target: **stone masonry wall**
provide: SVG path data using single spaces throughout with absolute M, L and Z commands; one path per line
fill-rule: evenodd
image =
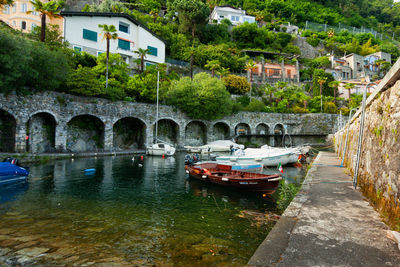
M 26 151 L 27 122 L 36 114 L 46 114 L 54 119 L 56 125 L 55 130 L 55 151 L 66 151 L 68 138 L 73 141 L 79 137 L 72 138 L 68 124 L 74 117 L 85 115 L 101 122 L 101 133 L 96 139 L 100 138 L 101 146 L 96 146 L 104 151 L 114 150 L 113 146 L 114 124 L 124 118 L 134 118 L 142 122 L 144 134 L 144 144 L 152 143 L 155 131 L 156 106 L 152 104 L 125 102 L 113 102 L 104 99 L 79 97 L 55 92 L 46 92 L 23 97 L 12 95 L 7 96 L 0 95 L 0 109 L 9 113 L 16 120 L 15 135 L 15 151 Z M 326 136 L 336 130 L 338 116 L 333 114 L 285 114 L 273 113 L 241 112 L 216 121 L 198 120 L 192 120 L 183 113 L 173 107 L 161 105 L 159 109 L 159 120 L 170 122 L 174 135 L 168 139 L 174 140 L 176 145 L 181 146 L 185 145 L 185 139 L 192 140 L 201 135 L 198 130 L 192 131 L 190 126 L 195 122 L 203 127 L 197 127 L 204 130 L 204 136 L 203 141 L 209 142 L 220 138 L 221 134 L 220 128 L 226 128 L 227 136 L 231 138 L 237 134 L 237 126 L 245 124 L 249 130 L 248 134 L 260 134 L 256 130 L 262 128 L 265 135 L 273 135 L 276 129 L 283 129 L 283 133 L 295 136 Z M 80 146 L 79 150 L 86 150 L 89 148 Z M 163 129 L 159 129 L 159 134 L 163 133 Z
M 361 152 L 358 182 L 362 190 L 386 215 L 388 220 L 391 224 L 400 226 L 400 158 L 399 154 L 400 148 L 400 81 L 397 81 L 394 85 L 387 90 L 382 90 L 369 105 L 366 110 L 362 148 Z M 361 115 L 359 116 L 351 123 L 350 128 L 346 127 L 335 134 L 334 139 L 335 149 L 342 158 L 344 157 L 344 164 L 353 175 L 355 168 Z M 346 152 L 344 155 L 345 142 L 347 131 L 349 135 Z

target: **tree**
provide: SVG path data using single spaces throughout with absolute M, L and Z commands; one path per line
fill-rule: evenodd
M 256 66 L 256 64 L 252 61 L 254 60 L 249 60 L 245 67 L 245 71 L 246 70 L 250 72 L 250 81 L 249 79 L 250 87 L 250 103 L 251 101 L 252 88 L 253 76 L 253 70 Z
M 273 94 L 276 90 L 277 89 L 273 86 L 269 84 L 266 84 L 265 87 L 265 92 L 268 96 L 269 94 L 269 102 L 272 103 L 273 101 Z
M 202 119 L 209 120 L 221 118 L 231 114 L 233 104 L 229 93 L 226 89 L 222 81 L 217 78 L 212 78 L 208 73 L 197 73 L 192 80 L 188 77 L 184 77 L 177 81 L 172 82 L 168 95 L 168 103 L 177 107 L 186 113 L 190 118 L 197 119 Z
M 39 0 L 31 0 L 30 2 L 33 6 L 34 10 L 27 11 L 26 13 L 29 14 L 35 11 L 40 13 L 41 15 L 41 31 L 40 40 L 41 42 L 45 42 L 46 32 L 46 15 L 50 18 L 62 18 L 59 14 L 62 8 L 64 7 L 65 3 L 63 0 L 55 1 L 50 1 L 46 3 L 42 2 Z
M 331 81 L 329 84 L 329 86 L 333 89 L 334 97 L 334 102 L 335 106 L 336 104 L 337 100 L 336 102 L 337 90 L 338 89 L 340 82 L 338 81 Z
M 108 86 L 108 65 L 109 57 L 110 41 L 111 39 L 114 40 L 118 38 L 118 34 L 116 33 L 117 31 L 114 25 L 100 24 L 97 26 L 102 29 L 103 41 L 105 38 L 107 42 L 106 55 L 106 89 Z
M 348 88 L 348 96 L 350 102 L 351 96 L 351 88 L 352 90 L 355 86 L 355 84 L 351 83 L 349 83 L 344 86 L 347 90 Z
M 215 71 L 219 69 L 220 69 L 221 65 L 220 67 L 220 62 L 217 60 L 210 60 L 212 61 L 207 61 L 207 63 L 204 67 L 209 69 L 210 71 L 211 69 L 211 76 L 214 77 L 215 75 Z
M 177 0 L 168 2 L 168 8 L 169 14 L 175 14 L 177 13 L 179 21 L 179 27 L 182 32 L 186 32 L 191 31 L 192 39 L 192 47 L 190 65 L 191 74 L 191 78 L 193 78 L 194 48 L 196 31 L 197 27 L 206 23 L 210 13 L 208 6 L 201 0 Z
M 320 86 L 320 90 L 321 106 L 321 114 L 323 110 L 322 101 L 322 89 L 324 84 L 326 83 L 327 79 L 326 77 L 320 77 L 318 80 L 318 82 Z
M 13 6 L 14 0 L 0 0 L 0 11 L 2 10 L 5 5 L 11 6 L 12 4 Z
M 140 61 L 140 68 L 139 73 L 143 73 L 144 69 L 144 60 L 149 52 L 149 49 L 147 49 L 137 48 L 139 49 L 133 52 L 137 54 L 138 54 Z
M 67 85 L 70 92 L 81 95 L 86 96 L 96 96 L 101 95 L 104 91 L 103 87 L 100 81 L 97 79 L 95 71 L 88 67 L 83 67 L 79 64 L 78 68 L 71 73 L 68 78 Z
M 217 71 L 217 73 L 220 77 L 220 79 L 221 79 L 229 74 L 230 72 L 229 68 L 220 67 Z
M 250 89 L 250 85 L 245 77 L 238 76 L 236 75 L 230 74 L 222 79 L 224 84 L 225 85 L 227 90 L 232 94 L 246 94 Z

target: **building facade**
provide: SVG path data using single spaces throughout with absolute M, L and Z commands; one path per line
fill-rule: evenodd
M 29 0 L 15 0 L 13 6 L 5 5 L 4 7 L 0 12 L 0 20 L 6 23 L 13 28 L 17 30 L 20 30 L 25 33 L 30 32 L 37 26 L 41 26 L 41 16 L 39 13 L 34 11 L 34 7 Z M 63 18 L 51 18 L 47 17 L 46 20 L 48 24 L 58 25 L 59 29 L 62 34 L 63 28 Z M 32 13 L 28 14 L 25 12 L 32 11 Z M 47 0 L 42 1 L 47 3 Z
M 99 24 L 114 25 L 117 30 L 118 40 L 110 40 L 110 53 L 120 54 L 123 59 L 132 67 L 136 64 L 135 60 L 138 59 L 138 54 L 134 53 L 140 48 L 149 50 L 145 58 L 145 64 L 148 65 L 161 63 L 165 63 L 165 42 L 157 36 L 146 27 L 128 15 L 123 13 L 108 13 L 86 12 L 65 11 L 61 13 L 64 18 L 64 39 L 69 42 L 71 48 L 77 51 L 83 51 L 97 56 L 102 53 L 106 53 L 106 40 L 103 40 Z
M 236 26 L 241 24 L 245 22 L 253 23 L 256 22 L 254 16 L 250 16 L 246 15 L 246 11 L 239 8 L 237 8 L 230 6 L 216 6 L 211 13 L 209 20 L 210 23 L 217 23 L 219 24 L 223 19 L 227 19 L 231 21 L 232 25 Z
M 382 78 L 383 74 L 380 70 L 380 65 L 375 63 L 379 60 L 383 60 L 387 62 L 391 63 L 391 55 L 387 53 L 383 52 L 378 52 L 365 56 L 352 53 L 341 58 L 335 58 L 334 55 L 330 55 L 331 67 L 326 71 L 331 73 L 336 80 L 345 80 L 358 79 L 369 76 L 371 77 L 375 75 L 381 76 Z

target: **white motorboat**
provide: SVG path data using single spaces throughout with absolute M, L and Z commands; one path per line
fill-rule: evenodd
M 228 156 L 221 156 L 216 158 L 216 162 L 224 162 L 228 161 L 233 162 L 237 162 L 243 164 L 250 164 L 255 162 L 259 162 L 266 166 L 277 166 L 280 164 L 284 165 L 289 163 L 292 153 L 290 152 L 277 152 L 273 151 L 259 150 L 259 153 L 246 153 L 247 149 L 243 150 L 243 154 Z
M 198 153 L 219 152 L 229 152 L 233 149 L 236 150 L 240 149 L 244 149 L 244 145 L 241 145 L 234 142 L 230 140 L 216 140 L 218 141 L 214 141 L 202 146 L 185 146 L 186 150 L 189 152 Z
M 168 144 L 164 143 L 156 143 L 147 147 L 147 151 L 145 152 L 149 155 L 160 156 L 173 156 L 176 150 L 174 147 Z

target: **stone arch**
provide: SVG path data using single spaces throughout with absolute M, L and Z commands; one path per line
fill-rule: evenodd
M 67 142 L 66 149 L 72 152 L 97 151 L 101 151 L 104 147 L 104 130 L 105 126 L 102 120 L 98 117 L 93 115 L 87 114 L 83 114 L 72 117 L 67 124 Z
M 224 122 L 220 121 L 222 122 L 218 122 L 213 125 L 213 139 L 216 140 L 226 140 L 230 138 L 230 127 L 228 123 Z
M 144 149 L 146 141 L 146 124 L 141 119 L 133 117 L 125 117 L 116 121 L 113 125 L 113 145 L 114 149 L 119 150 Z
M 269 126 L 267 124 L 263 123 L 259 123 L 256 127 L 256 134 L 259 135 L 269 135 Z
M 14 116 L 7 111 L 3 109 L 0 109 L 0 152 L 14 152 L 15 150 L 16 125 L 16 120 Z
M 179 125 L 175 120 L 168 118 L 163 118 L 158 120 L 158 124 L 157 139 L 171 144 L 177 144 L 179 139 Z M 153 131 L 153 135 L 155 139 L 156 137 L 156 125 L 154 124 Z
M 40 113 L 46 113 L 52 116 L 55 122 L 58 123 L 59 121 L 57 114 L 56 114 L 52 111 L 45 109 L 41 110 L 38 110 L 30 114 L 30 118 Z
M 235 130 L 235 134 L 238 135 L 249 135 L 251 134 L 251 130 L 250 126 L 246 123 L 240 123 L 236 125 Z
M 199 146 L 203 145 L 207 143 L 207 127 L 204 122 L 195 120 L 196 121 L 191 121 L 186 125 L 185 130 L 185 145 L 198 146 Z
M 53 114 L 46 112 L 39 111 L 32 114 L 29 119 L 27 123 L 27 134 L 29 138 L 27 143 L 29 152 L 33 153 L 54 152 L 55 150 L 55 142 L 56 126 L 57 124 L 56 119 Z
M 285 133 L 285 129 L 283 124 L 279 123 L 274 125 L 274 146 L 278 146 L 282 145 L 283 137 Z

